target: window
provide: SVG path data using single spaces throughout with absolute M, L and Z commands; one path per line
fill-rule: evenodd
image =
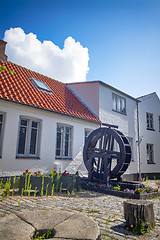
M 153 114 L 149 113 L 146 113 L 147 125 L 147 129 L 150 130 L 154 130 L 153 119 Z
M 93 131 L 89 129 L 85 129 L 85 143 L 86 141 L 86 140 L 89 135 L 89 134 Z
M 72 132 L 72 127 L 65 125 L 58 124 L 57 127 L 57 133 L 56 150 L 56 157 L 61 158 L 71 158 L 72 156 L 71 146 Z
M 126 99 L 122 97 L 115 94 L 112 94 L 112 104 L 113 102 L 112 110 L 120 113 L 125 115 L 126 113 Z
M 154 163 L 153 149 L 153 144 L 147 144 L 147 163 Z
M 2 155 L 2 142 L 3 138 L 4 124 L 5 114 L 4 113 L 0 113 L 0 158 Z
M 36 79 L 32 78 L 30 79 L 35 86 L 36 87 L 40 90 L 47 92 L 52 92 L 50 88 L 48 87 L 46 83 Z
M 19 135 L 18 138 L 17 157 L 34 157 L 38 158 L 39 157 L 40 143 L 40 137 L 41 121 L 36 119 L 32 119 L 23 117 L 20 117 Z

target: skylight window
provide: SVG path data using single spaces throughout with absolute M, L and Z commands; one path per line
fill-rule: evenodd
M 32 78 L 31 80 L 34 85 L 40 90 L 41 90 L 45 92 L 52 92 L 50 88 L 48 87 L 46 83 L 36 79 Z

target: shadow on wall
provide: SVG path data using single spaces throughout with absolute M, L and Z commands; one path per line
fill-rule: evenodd
M 82 174 L 83 176 L 83 173 L 87 173 L 87 170 L 84 164 L 83 159 L 83 144 L 80 148 L 80 151 L 79 152 L 74 159 L 69 165 L 66 169 L 66 171 L 70 173 L 71 174 L 73 174 L 77 172 L 78 171 L 80 175 Z

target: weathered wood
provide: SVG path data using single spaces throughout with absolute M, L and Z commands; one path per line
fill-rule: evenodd
M 118 178 L 118 180 L 120 180 L 120 176 L 126 171 L 130 163 L 131 159 L 131 150 L 130 145 L 128 139 L 124 136 L 125 135 L 116 129 L 111 129 L 110 127 L 106 128 L 107 127 L 102 127 L 93 131 L 88 137 L 85 143 L 83 151 L 83 157 L 84 163 L 88 171 L 89 179 L 92 182 L 93 178 L 97 179 L 101 179 L 105 183 L 108 185 L 110 184 L 110 179 Z M 112 161 L 113 159 L 117 159 L 117 163 L 112 169 Z M 113 146 L 116 146 L 118 150 L 114 150 L 117 149 Z
M 123 201 L 124 213 L 124 217 L 126 221 L 126 227 L 132 228 L 136 228 L 140 229 L 142 225 L 142 223 L 146 223 L 148 227 L 152 227 L 153 228 L 155 224 L 154 218 L 154 214 L 153 203 L 149 201 L 143 200 L 128 200 L 124 202 Z

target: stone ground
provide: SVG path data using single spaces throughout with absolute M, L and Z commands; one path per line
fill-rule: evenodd
M 96 221 L 100 227 L 103 235 L 105 233 L 104 239 L 121 240 L 127 239 L 154 240 L 160 240 L 160 198 L 158 197 L 147 201 L 152 201 L 154 205 L 154 211 L 156 223 L 155 229 L 152 230 L 144 235 L 135 235 L 128 231 L 124 229 L 125 224 L 125 220 L 123 214 L 123 203 L 126 199 L 121 198 L 93 192 L 86 191 L 82 191 L 76 195 L 72 195 L 68 198 L 66 194 L 60 196 L 56 195 L 52 196 L 34 197 L 24 197 L 18 196 L 8 197 L 3 200 L 0 197 L 0 218 L 7 214 L 19 212 L 24 209 L 28 209 L 32 211 L 34 209 L 55 209 L 66 210 L 70 212 L 81 212 Z M 153 182 L 148 184 L 153 186 Z

